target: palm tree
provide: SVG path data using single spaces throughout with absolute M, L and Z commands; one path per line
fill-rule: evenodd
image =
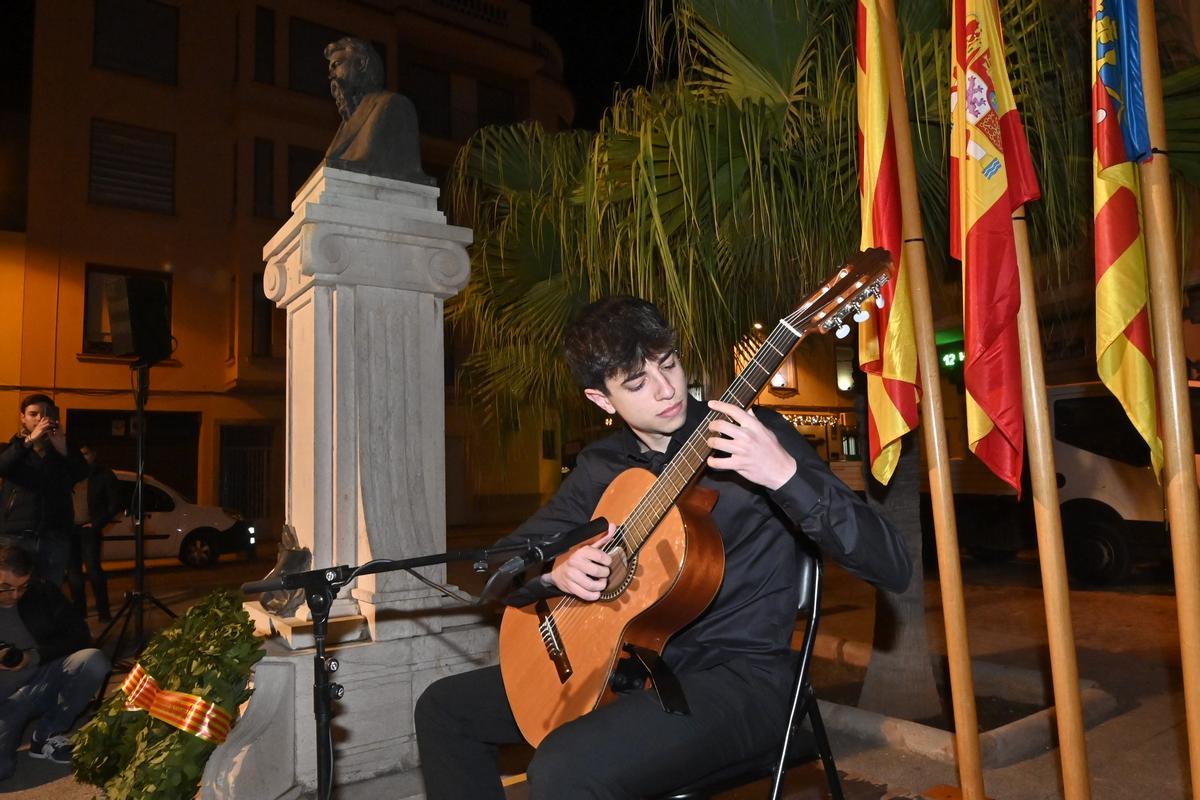
M 648 18 L 656 71 L 652 85 L 619 94 L 596 134 L 543 132 L 536 124 L 483 129 L 459 155 L 452 189 L 460 212 L 470 217 L 476 234 L 471 283 L 451 307 L 452 319 L 471 336 L 472 354 L 462 370 L 468 393 L 493 421 L 512 423 L 523 406 L 579 420 L 584 409 L 556 350 L 566 323 L 581 305 L 603 294 L 632 293 L 656 302 L 681 332 L 688 365 L 713 388 L 723 388 L 733 351 L 756 320 L 784 314 L 858 243 L 858 215 L 854 59 L 855 4 L 837 0 L 677 0 L 669 17 L 651 0 Z M 1051 284 L 1090 272 L 1090 146 L 1087 133 L 1087 20 L 1081 5 L 1047 0 L 1003 0 L 1009 68 L 1041 180 L 1043 200 L 1032 207 L 1031 237 L 1042 282 Z M 901 0 L 902 42 L 931 275 L 946 274 L 949 19 L 942 1 Z M 918 633 L 904 641 L 905 660 L 916 667 L 906 676 L 878 673 L 867 681 L 887 681 L 876 694 L 890 700 L 913 694 L 914 683 L 932 687 L 923 624 L 923 582 L 919 573 L 893 609 L 900 630 Z M 1193 69 L 1167 81 L 1174 136 L 1198 140 L 1200 71 Z M 913 480 L 890 491 L 892 501 L 908 508 L 896 517 L 919 566 L 921 534 Z M 959 304 L 954 281 L 934 282 L 946 309 Z M 1181 175 L 1200 176 L 1200 156 L 1171 160 Z

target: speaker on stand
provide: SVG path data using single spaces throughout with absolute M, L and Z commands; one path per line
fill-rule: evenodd
M 102 646 L 117 623 L 121 624 L 112 654 L 113 663 L 118 663 L 130 623 L 133 623 L 133 658 L 121 663 L 132 669 L 132 661 L 145 645 L 144 624 L 145 603 L 149 602 L 172 618 L 176 616 L 167 606 L 145 590 L 144 539 L 145 534 L 144 479 L 146 436 L 145 406 L 149 388 L 149 367 L 170 356 L 173 348 L 170 326 L 170 309 L 166 280 L 149 276 L 113 276 L 107 280 L 106 289 L 114 355 L 135 357 L 130 369 L 136 374 L 135 410 L 137 446 L 136 453 L 136 477 L 130 512 L 134 517 L 135 562 L 134 589 L 126 595 L 124 603 L 97 639 L 97 644 Z

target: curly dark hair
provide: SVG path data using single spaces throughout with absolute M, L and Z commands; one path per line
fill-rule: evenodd
M 627 374 L 639 370 L 646 360 L 663 356 L 676 348 L 678 336 L 656 306 L 644 300 L 630 296 L 609 296 L 587 305 L 569 326 L 564 339 L 564 355 L 576 383 L 582 388 L 606 391 L 605 380 L 620 374 Z

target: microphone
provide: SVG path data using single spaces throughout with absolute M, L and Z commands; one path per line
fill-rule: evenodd
M 480 603 L 493 599 L 519 575 L 532 566 L 553 559 L 569 550 L 573 547 L 606 531 L 609 524 L 606 518 L 600 517 L 573 529 L 553 534 L 536 543 L 530 542 L 527 551 L 508 560 L 490 577 L 480 596 Z

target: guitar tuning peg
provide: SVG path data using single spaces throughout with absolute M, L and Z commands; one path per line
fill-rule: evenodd
M 883 295 L 880 293 L 875 295 L 875 305 L 877 309 L 883 309 L 885 306 L 885 301 Z
M 869 312 L 865 309 L 859 309 L 853 316 L 854 321 L 860 324 L 867 321 L 870 317 Z
M 844 339 L 849 335 L 850 331 L 850 326 L 844 323 L 836 329 L 835 334 L 838 339 Z

